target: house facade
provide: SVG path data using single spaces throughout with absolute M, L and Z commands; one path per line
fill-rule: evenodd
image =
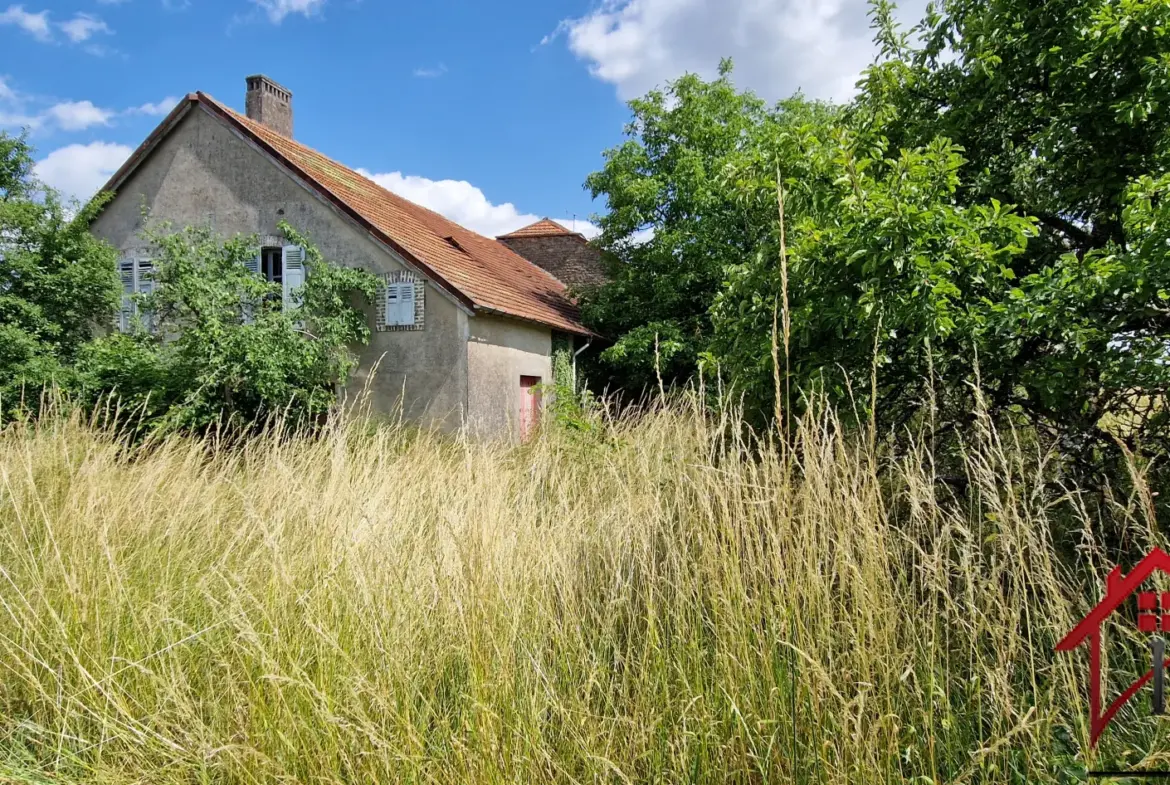
M 478 435 L 519 438 L 539 420 L 539 385 L 551 381 L 554 337 L 570 338 L 579 346 L 591 339 L 562 280 L 497 240 L 486 238 L 386 190 L 361 175 L 292 139 L 292 93 L 263 75 L 247 78 L 246 114 L 241 115 L 203 93 L 188 94 L 105 186 L 116 195 L 94 220 L 91 230 L 119 250 L 126 293 L 149 288 L 149 249 L 142 247 L 141 233 L 147 221 L 209 226 L 222 236 L 257 235 L 262 249 L 254 271 L 289 288 L 304 279 L 303 254 L 279 233 L 278 224 L 286 221 L 311 239 L 328 261 L 373 272 L 382 282 L 377 302 L 367 309 L 372 341 L 360 350 L 360 365 L 347 390 L 350 398 L 367 390 L 374 409 L 447 430 L 466 429 Z

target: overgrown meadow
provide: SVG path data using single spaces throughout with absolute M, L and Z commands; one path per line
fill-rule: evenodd
M 48 783 L 637 782 L 930 783 L 1072 782 L 1094 765 L 1158 766 L 1169 747 L 1143 696 L 1122 713 L 1094 756 L 1087 751 L 1087 653 L 1055 654 L 1052 646 L 1098 598 L 1109 561 L 1102 543 L 1124 541 L 1135 553 L 1162 538 L 1149 527 L 1140 479 L 1131 498 L 1064 487 L 1042 450 L 984 420 L 965 438 L 960 477 L 943 481 L 927 444 L 894 455 L 865 435 L 845 435 L 830 412 L 806 416 L 787 450 L 766 436 L 749 441 L 733 410 L 712 411 L 681 398 L 576 433 L 551 428 L 527 446 L 488 444 L 396 427 L 338 423 L 318 438 L 270 434 L 236 445 L 173 435 L 130 449 L 113 430 L 64 415 L 6 427 L 0 439 L 0 772 L 8 781 Z M 1145 664 L 1144 645 L 1130 623 L 1109 627 L 1111 683 L 1127 685 Z

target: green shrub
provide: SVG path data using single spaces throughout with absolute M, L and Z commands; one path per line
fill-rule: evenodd
M 193 228 L 170 234 L 164 228 L 147 233 L 153 249 L 153 293 L 134 296 L 139 315 L 128 334 L 113 333 L 88 345 L 77 363 L 84 396 L 91 406 L 114 397 L 148 428 L 202 429 L 213 425 L 250 426 L 276 416 L 292 424 L 312 424 L 328 411 L 358 360 L 351 347 L 368 341 L 369 331 L 363 311 L 354 305 L 354 297 L 374 298 L 377 278 L 367 272 L 333 265 L 289 225 L 280 226 L 289 241 L 305 248 L 308 274 L 296 307 L 288 307 L 279 284 L 268 283 L 248 269 L 247 263 L 259 252 L 255 238 L 220 239 L 207 229 Z

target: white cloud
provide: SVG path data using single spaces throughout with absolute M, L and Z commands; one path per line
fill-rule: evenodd
M 425 67 L 416 68 L 413 72 L 413 76 L 420 78 L 437 78 L 447 73 L 447 67 L 442 62 L 438 66 L 433 68 Z
M 25 10 L 24 5 L 11 5 L 4 11 L 0 13 L 0 25 L 14 25 L 21 28 L 41 42 L 50 43 L 54 41 L 53 28 L 58 28 L 72 44 L 82 44 L 97 34 L 112 34 L 113 32 L 105 22 L 93 14 L 81 12 L 76 13 L 72 18 L 60 23 L 50 23 L 48 10 L 33 13 Z M 110 51 L 103 47 L 90 44 L 84 50 L 96 55 L 103 55 Z
M 150 116 L 163 116 L 169 113 L 178 103 L 178 99 L 172 96 L 168 96 L 157 102 L 152 103 L 148 102 L 136 107 L 126 110 L 127 114 L 138 114 Z
M 720 58 L 730 57 L 735 61 L 735 84 L 752 89 L 768 100 L 783 98 L 799 89 L 816 98 L 848 99 L 862 70 L 871 63 L 875 54 L 865 0 L 604 0 L 598 8 L 584 17 L 566 20 L 542 44 L 564 35 L 572 52 L 587 63 L 593 76 L 615 85 L 622 99 L 631 98 L 691 71 L 708 78 L 715 76 Z M 897 15 L 903 22 L 916 23 L 924 13 L 927 0 L 906 0 Z
M 74 144 L 54 151 L 35 164 L 35 175 L 44 183 L 61 192 L 63 196 L 83 201 L 92 196 L 127 159 L 133 151 L 129 146 L 104 142 L 92 142 L 88 144 Z
M 5 78 L 0 77 L 0 128 L 37 130 L 43 124 L 44 118 L 27 112 L 24 99 L 10 86 Z
M 266 14 L 271 22 L 279 25 L 287 15 L 298 13 L 308 17 L 320 12 L 327 0 L 252 0 Z
M 359 173 L 387 189 L 415 203 L 428 208 L 467 228 L 490 238 L 505 234 L 540 220 L 542 216 L 522 213 L 511 203 L 493 204 L 479 188 L 466 181 L 448 180 L 435 181 L 424 177 L 397 172 L 374 174 L 358 168 Z M 596 236 L 598 229 L 586 221 L 556 219 L 561 224 L 588 237 Z
M 0 25 L 16 25 L 40 41 L 49 41 L 52 37 L 47 10 L 35 13 L 27 12 L 22 5 L 11 5 L 4 12 L 0 12 Z
M 58 25 L 72 43 L 80 43 L 86 41 L 94 35 L 100 33 L 108 34 L 112 32 L 106 23 L 94 15 L 85 13 L 78 13 L 71 19 Z
M 68 131 L 74 131 L 83 130 L 95 125 L 108 125 L 111 117 L 116 113 L 112 111 L 98 107 L 88 100 L 74 102 L 63 102 L 55 105 L 46 110 L 44 115 L 53 121 L 62 129 Z
M 589 221 L 577 219 L 554 219 L 553 220 L 571 231 L 579 233 L 588 239 L 592 239 L 600 234 L 600 228 Z M 516 229 L 528 224 L 523 224 Z
M 24 114 L 16 111 L 6 111 L 0 110 L 0 128 L 15 128 L 35 130 L 43 125 L 43 117 Z
M 0 128 L 28 128 L 34 130 L 47 129 L 57 129 L 68 132 L 82 131 L 95 126 L 108 126 L 120 115 L 136 115 L 161 116 L 167 114 L 178 102 L 176 98 L 169 96 L 157 102 L 149 103 L 119 111 L 98 106 L 88 100 L 59 102 L 46 107 L 47 100 L 40 97 L 19 94 L 0 76 Z M 30 102 L 34 107 L 39 104 L 42 108 L 33 109 L 29 107 Z

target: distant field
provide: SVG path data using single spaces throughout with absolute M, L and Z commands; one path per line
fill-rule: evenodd
M 831 419 L 805 424 L 797 454 L 747 450 L 730 435 L 734 421 L 710 419 L 681 404 L 613 425 L 588 439 L 551 433 L 522 449 L 458 441 L 393 429 L 339 429 L 316 441 L 259 438 L 237 452 L 178 438 L 126 453 L 111 436 L 68 419 L 9 429 L 0 437 L 0 779 L 34 782 L 167 783 L 473 783 L 772 782 L 795 783 L 1065 782 L 1084 769 L 1086 656 L 1053 654 L 1052 645 L 1098 597 L 1084 564 L 1104 575 L 1100 527 L 1038 490 L 1038 456 L 991 432 L 974 433 L 965 469 L 973 499 L 945 504 L 925 452 L 891 461 L 839 435 Z M 1170 746 L 1143 706 L 1105 738 L 1100 761 L 1154 765 Z M 1151 538 L 1137 505 L 1122 499 L 1111 522 L 1140 547 Z M 1053 526 L 1084 560 L 1075 577 L 1056 556 Z M 1137 667 L 1115 654 L 1112 672 Z

